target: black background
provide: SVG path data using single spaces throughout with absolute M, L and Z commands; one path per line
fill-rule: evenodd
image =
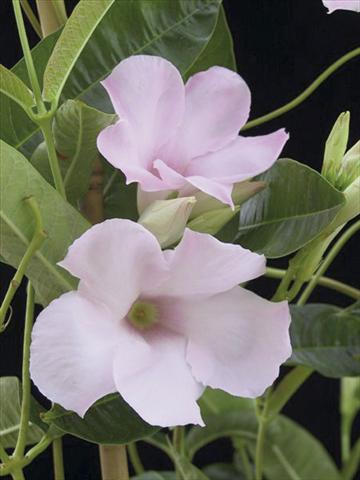
M 223 0 L 233 36 L 239 74 L 248 82 L 252 92 L 252 119 L 275 109 L 292 99 L 304 89 L 328 66 L 345 53 L 360 45 L 360 16 L 352 12 L 340 11 L 328 15 L 320 0 Z M 359 114 L 360 110 L 359 81 L 359 57 L 342 67 L 325 82 L 305 103 L 283 116 L 251 131 L 251 135 L 267 133 L 285 126 L 291 135 L 283 154 L 320 170 L 325 140 L 340 111 L 351 110 L 352 118 L 349 144 L 353 145 L 359 137 Z M 340 457 L 338 401 L 339 386 L 337 381 L 313 375 L 284 409 L 285 413 L 309 429 L 326 447 L 339 463 Z M 0 338 L 0 375 L 21 375 L 21 347 L 25 294 L 21 287 L 13 304 L 14 314 L 10 325 Z M 67 479 L 84 480 L 94 480 L 100 478 L 97 453 L 97 447 L 68 436 L 64 440 L 64 449 Z M 22 56 L 17 34 L 10 0 L 1 0 L 0 5 L 2 58 L 1 63 L 8 67 L 13 66 Z M 356 238 L 352 238 L 327 273 L 342 281 L 356 285 L 357 279 L 356 263 L 359 259 Z M 199 465 L 220 461 L 231 461 L 230 444 L 224 440 L 209 447 L 196 458 Z M 51 454 L 49 449 L 26 470 L 27 478 L 34 480 L 52 479 Z M 161 454 L 149 447 L 140 445 L 140 452 L 146 467 L 156 469 L 172 467 Z M 330 302 L 340 306 L 348 306 L 349 300 L 340 295 L 320 288 L 312 297 L 312 301 Z M 276 285 L 275 281 L 261 279 L 254 284 L 254 289 L 266 297 L 270 297 Z M 2 265 L 0 289 L 2 298 L 13 270 Z M 31 43 L 36 44 L 37 38 L 30 26 L 28 30 Z M 69 12 L 76 2 L 72 0 L 66 1 Z M 275 265 L 286 265 L 283 260 Z M 355 429 L 360 428 L 357 420 Z

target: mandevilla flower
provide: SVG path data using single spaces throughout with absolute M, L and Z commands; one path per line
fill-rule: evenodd
M 237 285 L 265 273 L 265 258 L 236 245 L 222 243 L 209 235 L 186 230 L 183 239 L 175 249 L 162 252 L 156 238 L 142 226 L 129 220 L 113 219 L 94 226 L 73 243 L 61 265 L 80 279 L 78 290 L 67 293 L 50 303 L 39 316 L 34 327 L 31 348 L 31 375 L 34 382 L 49 399 L 82 416 L 96 400 L 109 393 L 118 391 L 142 418 L 153 425 L 168 426 L 188 424 L 203 424 L 197 400 L 206 386 L 220 388 L 237 396 L 256 397 L 277 378 L 280 364 L 288 358 L 291 352 L 289 333 L 290 314 L 287 302 L 272 303 Z
M 256 137 L 242 137 L 237 134 L 248 118 L 250 107 L 250 92 L 246 82 L 236 73 L 223 67 L 214 67 L 190 77 L 185 86 L 178 70 L 168 61 L 160 57 L 140 55 L 123 60 L 103 82 L 119 118 L 118 122 L 102 131 L 98 138 L 98 148 L 109 162 L 124 173 L 128 183 L 138 182 L 147 200 L 140 199 L 143 208 L 152 201 L 166 198 L 172 192 L 176 191 L 181 196 L 190 196 L 200 190 L 233 207 L 232 192 L 234 184 L 249 179 L 266 170 L 275 162 L 288 138 L 287 133 L 282 129 L 270 134 Z M 152 195 L 146 192 L 157 192 Z
M 327 14 L 328 13 L 332 13 L 337 10 L 349 10 L 357 12 L 360 12 L 360 0 L 323 0 L 324 7 L 325 6 L 328 10 Z

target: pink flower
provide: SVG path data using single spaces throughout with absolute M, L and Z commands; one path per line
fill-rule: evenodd
M 287 302 L 272 303 L 237 285 L 264 274 L 265 258 L 236 245 L 222 243 L 208 235 L 186 230 L 183 239 L 175 249 L 162 252 L 156 238 L 142 226 L 129 220 L 113 219 L 94 226 L 73 243 L 61 265 L 80 279 L 78 290 L 64 294 L 41 312 L 34 326 L 31 349 L 31 377 L 41 392 L 51 400 L 82 416 L 96 400 L 109 393 L 118 391 L 139 415 L 150 424 L 162 426 L 181 425 L 191 423 L 203 425 L 197 401 L 206 386 L 220 388 L 237 396 L 256 397 L 277 378 L 280 364 L 288 358 L 291 352 L 288 330 L 290 319 Z
M 332 13 L 337 10 L 349 10 L 354 11 L 360 13 L 360 0 L 323 0 L 324 7 L 325 6 L 328 10 L 327 14 L 328 13 Z
M 269 168 L 275 162 L 289 137 L 283 129 L 267 135 L 255 137 L 242 137 L 237 134 L 248 119 L 250 107 L 250 91 L 243 79 L 236 72 L 220 67 L 213 67 L 206 71 L 195 74 L 184 84 L 178 70 L 168 61 L 160 57 L 141 55 L 124 59 L 102 83 L 109 94 L 115 110 L 119 117 L 119 121 L 101 132 L 98 138 L 98 148 L 109 162 L 124 173 L 128 183 L 138 182 L 143 192 L 159 192 L 156 196 L 147 198 L 147 203 L 154 199 L 164 199 L 173 191 L 178 191 L 180 196 L 188 196 L 200 190 L 233 207 L 231 195 L 234 184 L 253 177 Z

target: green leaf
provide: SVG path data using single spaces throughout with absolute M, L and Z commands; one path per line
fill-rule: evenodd
M 19 380 L 15 377 L 1 377 L 0 380 L 0 441 L 1 445 L 5 448 L 13 448 L 15 447 L 19 431 L 21 408 L 21 390 Z M 27 444 L 33 444 L 38 442 L 44 434 L 44 429 L 39 417 L 35 415 L 31 415 L 31 421 L 29 422 L 29 426 L 27 438 Z M 32 400 L 31 407 L 32 413 L 41 408 L 33 398 Z
M 74 204 L 87 192 L 94 162 L 99 155 L 96 144 L 97 137 L 101 130 L 114 122 L 116 116 L 112 114 L 106 114 L 95 109 L 78 100 L 67 100 L 56 113 L 53 125 L 53 132 L 56 149 L 59 155 L 59 162 L 64 181 L 68 201 Z M 41 143 L 37 148 L 31 158 L 31 162 L 50 184 L 54 184 L 45 144 Z
M 103 111 L 112 111 L 108 96 L 99 81 L 106 77 L 121 60 L 135 54 L 143 54 L 160 55 L 174 63 L 184 75 L 203 50 L 212 35 L 218 16 L 220 0 L 147 0 L 121 0 L 114 3 L 97 27 L 81 54 L 70 74 L 64 87 L 61 100 L 82 98 L 87 103 Z M 5 103 L 0 115 L 1 125 L 6 124 L 1 134 L 3 139 L 16 147 L 23 146 L 40 129 L 26 117 L 19 107 L 5 97 Z M 39 78 L 43 75 L 45 66 L 59 34 L 55 33 L 42 41 L 32 51 Z M 25 65 L 23 60 L 12 70 L 27 83 Z M 25 150 L 27 155 L 33 152 L 34 144 Z
M 56 44 L 47 64 L 44 74 L 44 80 L 43 97 L 48 101 L 58 103 L 63 88 L 76 62 L 97 26 L 101 21 L 104 16 L 114 2 L 114 0 L 92 0 L 91 4 L 85 0 L 80 0 L 67 21 Z M 103 47 L 106 47 L 106 43 Z
M 290 159 L 279 159 L 271 169 L 255 178 L 265 181 L 269 186 L 254 197 L 245 202 L 240 211 L 238 233 L 234 239 L 244 247 L 262 253 L 269 258 L 275 258 L 285 256 L 297 250 L 315 238 L 333 219 L 344 202 L 344 196 L 317 172 L 309 167 Z
M 12 72 L 2 65 L 0 65 L 0 92 L 2 92 L 16 102 L 25 110 L 27 114 L 33 105 L 34 101 L 33 95 L 30 89 L 23 83 L 21 79 Z
M 332 305 L 320 304 L 311 304 L 300 307 L 292 306 L 291 311 L 292 319 L 290 332 L 293 354 L 290 360 L 293 363 L 309 366 L 326 376 L 338 378 L 344 376 L 360 376 L 360 313 L 358 308 L 340 309 Z
M 131 477 L 131 480 L 176 480 L 176 474 L 175 472 L 149 471 L 133 477 Z
M 233 396 L 219 389 L 215 389 L 207 388 L 205 392 L 200 399 L 199 403 L 202 415 L 206 423 L 207 418 L 217 414 L 228 412 L 238 411 L 246 409 L 255 410 L 255 401 L 254 399 L 238 397 Z
M 64 258 L 68 248 L 90 225 L 73 207 L 63 200 L 59 193 L 47 183 L 21 153 L 1 141 L 0 146 L 2 155 L 0 161 L 1 178 L 0 191 L 1 196 L 0 215 L 0 254 L 8 264 L 17 267 L 33 234 L 34 227 L 32 217 L 23 199 L 28 196 L 33 195 L 36 199 L 40 208 L 44 226 L 48 236 L 41 248 L 33 257 L 26 272 L 27 277 L 33 282 L 38 301 L 44 306 L 61 294 L 76 287 L 77 281 L 64 270 L 55 264 Z
M 340 475 L 333 461 L 319 441 L 299 425 L 287 418 L 280 415 L 269 424 L 265 441 L 264 460 L 264 469 L 265 477 L 269 480 L 306 480 L 313 479 L 340 480 Z M 191 457 L 201 448 L 211 442 L 223 437 L 233 437 L 235 446 L 238 439 L 245 440 L 252 456 L 254 457 L 257 433 L 257 421 L 255 413 L 245 409 L 244 411 L 225 413 L 208 418 L 206 428 L 195 427 L 191 430 L 186 439 L 186 448 Z
M 242 472 L 235 466 L 230 464 L 222 463 L 215 463 L 217 464 L 212 464 L 208 466 L 203 469 L 204 473 L 208 476 L 209 480 L 246 480 L 246 478 Z
M 75 413 L 64 409 L 58 405 L 54 405 L 52 409 L 43 416 L 43 420 L 51 425 L 54 425 L 62 431 L 91 442 L 103 444 L 116 444 L 132 442 L 151 435 L 159 430 L 159 427 L 155 427 L 148 424 L 140 418 L 137 414 L 118 394 L 110 394 L 97 401 L 86 413 L 83 419 Z
M 214 31 L 209 41 L 199 56 L 191 67 L 186 73 L 186 78 L 188 78 L 195 73 L 206 70 L 214 65 L 228 68 L 234 71 L 237 71 L 235 57 L 233 49 L 233 40 L 227 22 L 225 12 L 223 6 L 221 6 L 216 26 Z
M 105 171 L 103 184 L 104 188 L 103 192 L 104 196 L 104 208 L 105 218 L 124 218 L 136 221 L 139 217 L 137 209 L 137 185 L 134 183 L 126 185 L 125 176 L 118 170 L 112 167 L 111 165 L 104 161 L 104 169 Z

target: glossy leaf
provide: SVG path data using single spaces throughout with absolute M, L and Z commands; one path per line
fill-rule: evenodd
M 34 103 L 33 95 L 30 89 L 23 83 L 21 79 L 12 72 L 2 65 L 0 65 L 0 91 L 17 103 L 28 113 Z
M 306 365 L 315 369 L 320 373 L 328 377 L 360 376 L 360 311 L 357 305 L 346 309 L 341 309 L 331 305 L 321 304 L 310 304 L 302 307 L 293 306 L 291 310 L 292 319 L 291 326 L 291 341 L 293 349 L 293 354 L 290 361 L 297 364 Z
M 279 159 L 272 168 L 263 174 L 259 175 L 256 179 L 265 181 L 268 187 L 242 205 L 240 212 L 238 233 L 236 235 L 236 242 L 253 251 L 264 253 L 268 258 L 275 258 L 284 256 L 299 249 L 318 235 L 333 219 L 344 202 L 344 196 L 317 172 L 309 167 L 290 159 Z
M 0 443 L 5 448 L 13 448 L 15 447 L 19 431 L 20 424 L 21 404 L 21 392 L 19 379 L 15 377 L 0 377 Z M 37 423 L 32 423 L 35 421 L 32 414 L 29 424 L 27 439 L 27 444 L 33 444 L 38 442 L 44 434 L 44 429 L 39 417 Z M 31 408 L 33 412 L 40 407 L 32 398 L 32 403 Z
M 186 71 L 186 79 L 195 73 L 206 70 L 214 65 L 228 68 L 236 72 L 236 62 L 234 53 L 232 36 L 227 23 L 226 16 L 223 6 L 221 5 L 218 18 L 215 29 L 209 41 L 198 58 L 196 60 L 189 70 Z
M 269 424 L 265 441 L 264 458 L 264 469 L 265 477 L 269 480 L 295 480 L 306 480 L 313 478 L 332 480 L 339 480 L 340 476 L 335 464 L 319 441 L 299 425 L 287 418 L 280 415 Z M 187 450 L 191 457 L 201 448 L 213 441 L 223 437 L 233 437 L 235 446 L 238 438 L 246 442 L 252 456 L 254 457 L 257 433 L 257 421 L 255 413 L 248 410 L 225 413 L 208 418 L 206 428 L 194 427 L 187 436 L 186 443 Z
M 60 107 L 55 116 L 53 124 L 53 132 L 56 149 L 59 155 L 59 162 L 64 180 L 64 184 L 68 201 L 74 204 L 87 192 L 94 162 L 98 155 L 96 143 L 98 134 L 115 120 L 115 115 L 111 114 L 106 114 L 95 109 L 78 100 L 68 100 Z M 53 179 L 50 167 L 46 148 L 43 142 L 37 148 L 31 158 L 31 162 L 49 183 L 53 184 Z
M 57 405 L 44 415 L 43 420 L 51 425 L 55 426 L 64 432 L 69 433 L 75 436 L 91 442 L 103 444 L 115 444 L 132 442 L 150 435 L 159 430 L 159 428 L 151 426 L 142 420 L 132 408 L 117 394 L 112 394 L 104 397 L 96 402 L 85 414 L 84 418 L 79 417 L 75 412 L 68 411 Z
M 174 63 L 183 74 L 191 67 L 203 50 L 212 35 L 218 16 L 220 0 L 154 0 L 150 2 L 146 0 L 123 0 L 114 2 L 87 43 L 70 74 L 63 89 L 61 100 L 82 98 L 87 103 L 103 111 L 111 112 L 112 108 L 105 91 L 98 81 L 106 77 L 121 60 L 131 55 L 140 54 L 160 55 Z M 24 152 L 28 155 L 32 153 L 34 145 L 27 143 L 38 130 L 38 126 L 31 122 L 14 102 L 5 98 L 5 103 L 0 116 L 6 120 L 5 128 L 1 134 L 3 139 L 15 147 L 23 146 Z M 32 50 L 38 75 L 41 79 L 51 52 L 59 35 L 58 32 L 43 40 Z M 13 70 L 27 84 L 27 75 L 23 59 Z
M 97 26 L 101 21 L 104 16 L 114 2 L 114 0 L 92 0 L 90 5 L 87 0 L 80 0 L 65 25 L 50 57 L 45 70 L 44 75 L 43 97 L 48 101 L 57 103 L 63 88 L 76 62 Z
M 0 161 L 1 179 L 0 192 L 1 196 L 0 215 L 0 254 L 8 264 L 17 267 L 33 234 L 34 224 L 30 211 L 23 201 L 25 197 L 33 195 L 36 199 L 40 208 L 44 227 L 48 235 L 41 248 L 30 261 L 26 274 L 33 283 L 39 303 L 45 306 L 52 300 L 64 292 L 76 287 L 77 281 L 64 270 L 55 264 L 64 258 L 68 248 L 74 240 L 80 236 L 89 226 L 88 222 L 52 188 L 25 158 L 21 153 L 1 141 L 0 145 L 2 154 Z

